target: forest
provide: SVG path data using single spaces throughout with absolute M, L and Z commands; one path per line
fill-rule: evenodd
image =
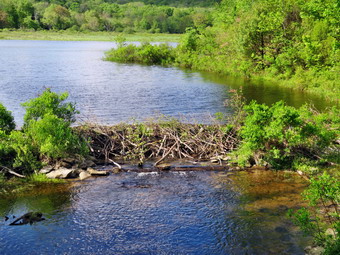
M 55 30 L 88 31 L 110 31 L 131 33 L 138 32 L 165 33 L 184 33 L 187 27 L 200 26 L 206 27 L 211 25 L 212 21 L 212 8 L 193 7 L 197 2 L 198 6 L 204 1 L 186 1 L 190 7 L 180 7 L 162 6 L 162 1 L 144 1 L 146 3 L 133 1 L 106 1 L 102 0 L 78 1 L 74 0 L 64 1 L 9 0 L 5 0 L 0 2 L 0 29 L 6 28 L 10 29 Z M 172 1 L 167 1 L 170 5 Z M 173 3 L 176 3 L 180 1 L 173 1 Z

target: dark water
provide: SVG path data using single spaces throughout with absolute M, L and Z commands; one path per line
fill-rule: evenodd
M 305 184 L 297 177 L 289 174 L 260 171 L 249 173 L 237 173 L 231 176 L 226 173 L 201 172 L 145 173 L 124 173 L 65 185 L 40 187 L 24 194 L 0 198 L 0 216 L 20 215 L 28 211 L 41 211 L 47 219 L 32 225 L 16 226 L 9 226 L 9 221 L 0 223 L 0 254 L 262 254 L 303 254 L 303 248 L 308 242 L 284 215 L 288 207 L 295 207 L 301 205 L 299 193 Z
M 14 41 L 0 40 L 0 102 L 12 111 L 18 126 L 22 126 L 22 118 L 25 110 L 19 104 L 35 97 L 47 87 L 57 92 L 69 91 L 70 100 L 77 103 L 77 107 L 81 113 L 79 121 L 93 121 L 105 124 L 112 124 L 133 119 L 141 120 L 160 114 L 187 118 L 191 121 L 209 122 L 208 117 L 218 112 L 229 112 L 223 105 L 224 100 L 229 97 L 229 89 L 244 85 L 244 93 L 248 100 L 255 99 L 261 102 L 271 103 L 283 99 L 292 105 L 299 106 L 305 102 L 312 101 L 320 107 L 324 107 L 325 102 L 316 98 L 309 97 L 304 94 L 278 88 L 262 86 L 251 86 L 239 80 L 235 81 L 227 77 L 181 70 L 176 68 L 165 68 L 157 66 L 146 66 L 114 63 L 103 61 L 104 51 L 114 47 L 114 43 L 106 42 L 21 41 Z

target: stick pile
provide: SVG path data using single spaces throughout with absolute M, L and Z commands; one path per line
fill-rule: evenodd
M 89 141 L 89 146 L 93 155 L 97 158 L 105 159 L 108 162 L 115 158 L 121 158 L 127 160 L 138 160 L 141 164 L 147 159 L 157 159 L 155 165 L 165 159 L 185 159 L 206 160 L 222 156 L 235 149 L 238 143 L 238 139 L 236 135 L 232 130 L 227 132 L 223 130 L 223 126 L 216 124 L 212 125 L 194 124 L 186 124 L 175 121 L 170 122 L 156 123 L 121 124 L 114 126 L 102 126 L 91 124 L 84 125 L 77 128 L 78 132 Z

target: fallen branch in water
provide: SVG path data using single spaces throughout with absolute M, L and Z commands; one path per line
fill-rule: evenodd
M 22 175 L 18 173 L 17 173 L 11 169 L 7 167 L 3 166 L 0 166 L 1 169 L 0 172 L 5 172 L 21 178 L 25 178 L 27 176 Z

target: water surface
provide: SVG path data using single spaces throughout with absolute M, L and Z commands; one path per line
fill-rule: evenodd
M 209 117 L 217 112 L 229 113 L 231 109 L 226 109 L 223 104 L 226 98 L 230 97 L 229 90 L 244 85 L 244 92 L 247 100 L 255 99 L 260 102 L 271 103 L 282 99 L 291 105 L 299 106 L 305 102 L 313 102 L 321 108 L 326 104 L 322 100 L 294 91 L 258 85 L 247 84 L 242 81 L 219 76 L 215 74 L 199 73 L 171 67 L 167 68 L 156 66 L 145 66 L 130 64 L 119 64 L 102 60 L 105 51 L 115 46 L 114 42 L 37 41 L 0 40 L 0 101 L 12 112 L 19 127 L 22 125 L 22 119 L 24 111 L 20 104 L 36 96 L 48 87 L 57 92 L 69 91 L 71 101 L 76 102 L 77 106 L 81 113 L 78 121 L 93 121 L 103 124 L 113 124 L 123 121 L 128 121 L 132 118 L 143 120 L 152 116 L 163 114 L 178 117 L 182 116 L 190 121 L 209 122 Z
M 91 179 L 87 181 L 55 186 L 47 185 L 19 195 L 0 198 L 0 216 L 20 215 L 28 211 L 41 211 L 47 219 L 32 225 L 18 226 L 10 226 L 4 220 L 0 224 L 0 254 L 262 254 L 304 254 L 303 249 L 309 242 L 285 216 L 287 210 L 301 205 L 300 193 L 306 184 L 295 175 L 265 171 L 254 171 L 250 173 L 204 172 L 133 173 L 126 173 Z

